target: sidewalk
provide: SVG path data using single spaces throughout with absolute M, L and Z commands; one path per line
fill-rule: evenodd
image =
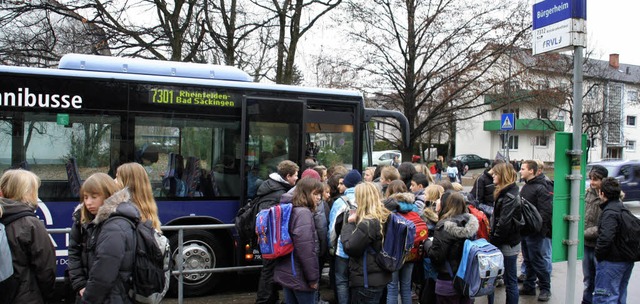
M 553 264 L 553 270 L 551 280 L 552 298 L 548 303 L 565 303 L 566 295 L 567 292 L 574 292 L 574 303 L 581 303 L 583 287 L 582 280 L 583 277 L 581 260 L 578 259 L 576 269 L 576 284 L 571 288 L 567 288 L 566 284 L 567 270 L 567 262 L 558 262 Z M 640 264 L 636 263 L 630 279 L 627 299 L 627 303 L 640 303 L 640 288 L 635 287 L 640 285 Z M 495 303 L 505 303 L 505 294 L 504 287 L 499 287 L 495 294 Z M 519 303 L 527 304 L 542 303 L 537 301 L 537 296 L 520 296 Z M 475 304 L 487 304 L 486 296 L 483 298 L 476 298 Z M 519 288 L 523 285 L 519 283 Z

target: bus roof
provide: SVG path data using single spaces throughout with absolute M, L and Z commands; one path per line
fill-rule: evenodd
M 77 78 L 114 79 L 129 81 L 184 85 L 193 85 L 212 86 L 228 88 L 286 92 L 295 93 L 330 95 L 337 95 L 355 98 L 362 98 L 361 92 L 352 90 L 331 89 L 251 82 L 251 77 L 246 73 L 234 67 L 215 65 L 140 59 L 76 54 L 67 54 L 61 59 L 59 69 L 7 66 L 0 65 L 0 73 L 6 73 Z

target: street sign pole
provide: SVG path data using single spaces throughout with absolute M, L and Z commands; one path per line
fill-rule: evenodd
M 573 102 L 574 101 L 573 127 L 572 150 L 566 152 L 571 156 L 571 175 L 567 177 L 571 182 L 571 193 L 570 214 L 565 216 L 565 220 L 569 221 L 569 239 L 564 241 L 568 248 L 568 262 L 566 282 L 567 290 L 565 303 L 574 303 L 575 293 L 574 289 L 576 276 L 578 246 L 579 244 L 578 232 L 580 219 L 580 192 L 582 186 L 581 182 L 582 178 L 581 174 L 582 144 L 582 96 L 583 74 L 582 64 L 583 58 L 583 46 L 575 46 L 574 51 Z

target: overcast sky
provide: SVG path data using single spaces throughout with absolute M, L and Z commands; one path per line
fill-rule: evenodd
M 616 53 L 620 54 L 620 63 L 640 65 L 640 0 L 587 0 L 587 48 L 594 51 L 594 59 L 608 60 L 609 53 Z

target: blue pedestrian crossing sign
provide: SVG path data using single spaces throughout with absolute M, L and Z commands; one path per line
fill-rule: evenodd
M 503 113 L 501 117 L 500 125 L 500 129 L 503 131 L 514 130 L 515 128 L 515 114 L 513 113 Z

